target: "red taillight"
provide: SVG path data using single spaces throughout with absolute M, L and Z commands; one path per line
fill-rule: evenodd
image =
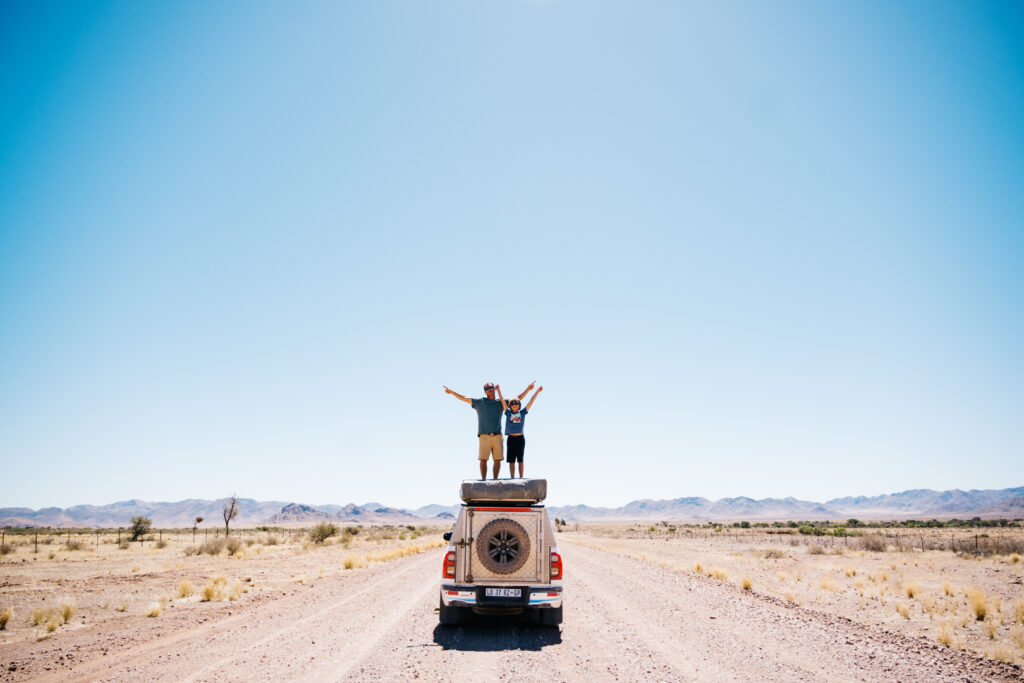
M 443 577 L 448 578 L 455 578 L 455 559 L 456 553 L 453 551 L 448 551 L 445 556 L 443 566 Z
M 562 578 L 563 570 L 561 556 L 556 552 L 551 552 L 551 561 L 550 578 L 553 580 Z

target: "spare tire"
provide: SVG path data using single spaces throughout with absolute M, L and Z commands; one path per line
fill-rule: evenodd
M 526 530 L 516 521 L 505 518 L 498 518 L 491 521 L 484 526 L 477 536 L 477 556 L 481 563 L 490 571 L 497 574 L 510 574 L 520 569 L 526 562 L 530 555 L 530 541 Z

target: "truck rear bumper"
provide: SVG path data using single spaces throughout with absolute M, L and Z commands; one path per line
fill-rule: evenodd
M 561 585 L 505 586 L 491 586 L 495 588 L 502 587 L 521 588 L 523 592 L 519 599 L 488 599 L 482 594 L 486 587 L 469 585 L 442 584 L 440 593 L 443 604 L 449 607 L 468 607 L 480 612 L 508 613 L 529 609 L 546 609 L 562 607 L 562 589 Z

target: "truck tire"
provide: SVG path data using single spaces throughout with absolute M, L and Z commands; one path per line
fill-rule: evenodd
M 520 569 L 530 557 L 530 541 L 528 533 L 519 523 L 511 519 L 499 518 L 489 522 L 480 530 L 476 544 L 477 557 L 486 569 L 496 574 L 510 574 Z
M 445 606 L 443 599 L 439 599 L 440 603 L 439 608 L 439 622 L 443 625 L 458 625 L 464 622 L 465 618 L 466 608 L 451 606 Z
M 561 605 L 560 607 L 539 610 L 540 614 L 540 624 L 548 626 L 556 626 L 562 624 L 563 618 L 563 609 Z

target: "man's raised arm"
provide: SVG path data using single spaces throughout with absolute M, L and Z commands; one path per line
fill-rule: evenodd
M 525 396 L 533 389 L 536 381 L 534 379 L 528 386 L 525 390 L 518 395 L 518 398 L 521 402 Z
M 446 386 L 443 386 L 443 390 L 447 393 L 468 404 L 472 405 L 472 399 L 466 397 L 452 390 Z

